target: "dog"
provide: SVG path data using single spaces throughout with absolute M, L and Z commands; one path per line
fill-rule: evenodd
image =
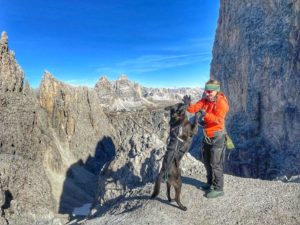
M 190 96 L 188 101 L 184 100 L 185 103 L 179 103 L 173 106 L 165 108 L 166 110 L 170 110 L 170 116 L 171 116 L 169 124 L 170 126 L 170 131 L 169 140 L 161 169 L 156 179 L 153 192 L 151 198 L 155 198 L 160 192 L 160 185 L 163 179 L 167 182 L 167 197 L 169 202 L 172 201 L 170 193 L 171 189 L 171 186 L 173 186 L 175 190 L 175 197 L 174 199 L 178 205 L 180 209 L 185 211 L 188 209 L 180 202 L 180 196 L 182 184 L 180 164 L 181 159 L 184 155 L 189 149 L 193 135 L 197 133 L 198 114 L 195 115 L 195 118 L 193 123 L 190 122 L 187 117 L 185 112 L 190 101 Z

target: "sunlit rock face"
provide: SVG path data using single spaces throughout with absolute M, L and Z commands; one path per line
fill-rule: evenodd
M 53 195 L 56 201 L 57 211 L 63 214 L 72 214 L 74 209 L 88 203 L 92 203 L 97 192 L 98 175 L 102 167 L 106 162 L 111 160 L 114 155 L 115 148 L 114 130 L 108 118 L 104 113 L 100 104 L 98 96 L 95 90 L 87 87 L 75 87 L 64 83 L 57 80 L 50 72 L 46 71 L 40 86 L 38 95 L 39 103 L 41 107 L 47 115 L 47 120 L 48 130 L 51 134 L 52 141 L 49 145 L 50 150 L 45 158 L 45 162 L 47 174 L 53 190 Z
M 2 32 L 0 43 L 0 79 L 0 90 L 5 92 L 9 91 L 20 92 L 22 91 L 23 85 L 24 74 L 22 70 L 18 64 L 16 63 L 15 56 L 14 52 L 10 51 L 8 45 L 8 37 L 6 33 L 7 32 Z
M 116 94 L 114 93 L 114 89 L 113 85 L 108 79 L 106 76 L 102 76 L 98 81 L 95 86 L 95 89 L 98 94 L 98 95 L 100 99 L 100 104 L 104 104 L 111 105 L 114 101 L 115 98 L 116 100 Z
M 227 126 L 237 145 L 237 151 L 233 153 L 230 168 L 231 172 L 244 176 L 267 178 L 272 178 L 286 174 L 291 175 L 300 173 L 300 141 L 299 137 L 300 131 L 300 31 L 300 2 L 293 0 L 282 1 L 278 0 L 262 1 L 256 0 L 241 3 L 235 0 L 226 1 L 221 0 L 217 31 L 213 49 L 213 59 L 211 65 L 211 76 L 222 82 L 222 87 L 229 99 L 231 108 Z

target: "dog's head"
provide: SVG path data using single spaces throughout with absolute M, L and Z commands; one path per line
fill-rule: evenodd
M 186 113 L 187 105 L 186 105 L 182 103 L 177 103 L 176 105 L 170 106 L 164 109 L 170 111 L 170 125 L 177 125 L 183 122 L 186 118 Z

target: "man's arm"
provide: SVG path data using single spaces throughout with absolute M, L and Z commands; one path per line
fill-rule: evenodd
M 201 100 L 197 102 L 197 103 L 189 105 L 189 108 L 188 106 L 187 111 L 191 113 L 195 113 L 201 110 L 202 109 L 203 109 L 204 102 L 202 101 L 204 100 Z

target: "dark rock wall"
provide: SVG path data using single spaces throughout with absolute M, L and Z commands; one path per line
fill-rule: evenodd
M 300 87 L 300 0 L 239 1 L 233 0 L 221 0 L 217 30 L 213 50 L 213 59 L 211 65 L 211 77 L 218 79 L 222 82 L 222 88 L 229 99 L 231 108 L 227 126 L 237 145 L 237 150 L 233 155 L 230 170 L 235 174 L 254 177 L 271 178 L 282 175 L 300 174 Z

